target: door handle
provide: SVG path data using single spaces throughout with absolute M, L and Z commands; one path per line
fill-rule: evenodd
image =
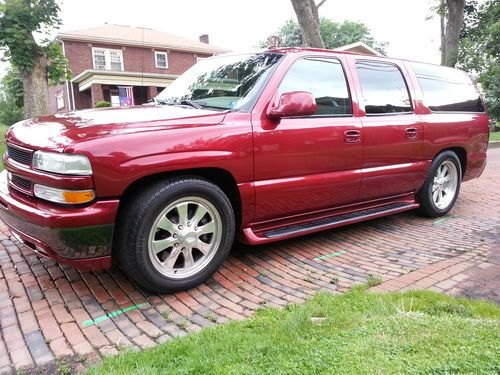
M 348 130 L 344 132 L 345 143 L 359 143 L 361 139 L 361 132 L 357 130 Z
M 413 127 L 410 127 L 405 129 L 405 134 L 406 138 L 411 139 L 416 139 L 418 136 L 418 129 Z

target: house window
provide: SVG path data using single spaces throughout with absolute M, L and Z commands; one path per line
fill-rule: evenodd
M 167 53 L 165 52 L 155 52 L 155 57 L 156 67 L 158 68 L 162 68 L 166 69 L 168 68 L 168 64 Z
M 58 110 L 64 108 L 64 102 L 63 93 L 61 92 L 57 94 L 56 95 L 56 102 L 57 108 Z
M 116 50 L 100 48 L 92 48 L 93 53 L 94 69 L 99 70 L 106 70 L 123 71 L 123 58 L 121 50 Z
M 109 51 L 110 57 L 110 64 L 111 70 L 119 71 L 123 70 L 122 67 L 122 51 L 111 50 Z

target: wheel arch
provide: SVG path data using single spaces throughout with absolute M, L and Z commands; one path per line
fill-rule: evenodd
M 225 169 L 208 167 L 209 168 L 202 168 L 186 169 L 152 174 L 139 178 L 127 186 L 120 199 L 117 217 L 121 217 L 120 212 L 127 208 L 127 203 L 131 201 L 132 197 L 142 188 L 151 184 L 177 177 L 184 176 L 188 176 L 201 178 L 207 180 L 216 185 L 226 194 L 232 205 L 235 215 L 237 227 L 241 224 L 242 208 L 240 193 L 235 179 L 233 175 Z
M 443 149 L 438 152 L 434 157 L 434 159 L 440 154 L 446 151 L 450 151 L 454 152 L 457 156 L 460 162 L 461 170 L 462 174 L 461 176 L 462 180 L 464 178 L 467 166 L 467 152 L 465 148 L 463 147 L 452 147 L 444 149 Z

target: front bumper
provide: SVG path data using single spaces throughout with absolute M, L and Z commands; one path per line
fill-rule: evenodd
M 88 270 L 104 269 L 111 267 L 111 256 L 114 224 L 119 201 L 113 200 L 97 201 L 88 206 L 71 208 L 57 206 L 19 193 L 9 187 L 7 181 L 7 174 L 5 170 L 0 175 L 0 217 L 22 243 L 40 255 L 51 258 L 60 263 L 67 264 L 79 269 Z

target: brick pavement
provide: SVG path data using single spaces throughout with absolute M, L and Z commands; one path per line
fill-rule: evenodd
M 479 272 L 488 272 L 498 280 L 496 256 L 500 237 L 500 196 L 497 189 L 500 176 L 500 148 L 489 151 L 489 164 L 482 178 L 464 184 L 457 204 L 447 217 L 432 220 L 421 218 L 410 212 L 264 246 L 252 247 L 237 245 L 223 267 L 205 284 L 188 291 L 167 295 L 151 294 L 135 287 L 120 271 L 81 272 L 38 257 L 29 250 L 21 248 L 5 227 L 0 224 L 0 373 L 11 373 L 24 369 L 45 366 L 47 372 L 53 372 L 60 358 L 67 359 L 76 370 L 83 369 L 85 364 L 116 353 L 124 348 L 145 348 L 214 324 L 244 319 L 261 307 L 279 307 L 289 303 L 300 303 L 319 290 L 342 292 L 374 275 L 386 280 L 373 290 L 398 290 L 425 288 L 452 293 L 462 293 Z M 111 313 L 110 319 L 99 318 Z M 96 325 L 87 322 L 98 319 Z

